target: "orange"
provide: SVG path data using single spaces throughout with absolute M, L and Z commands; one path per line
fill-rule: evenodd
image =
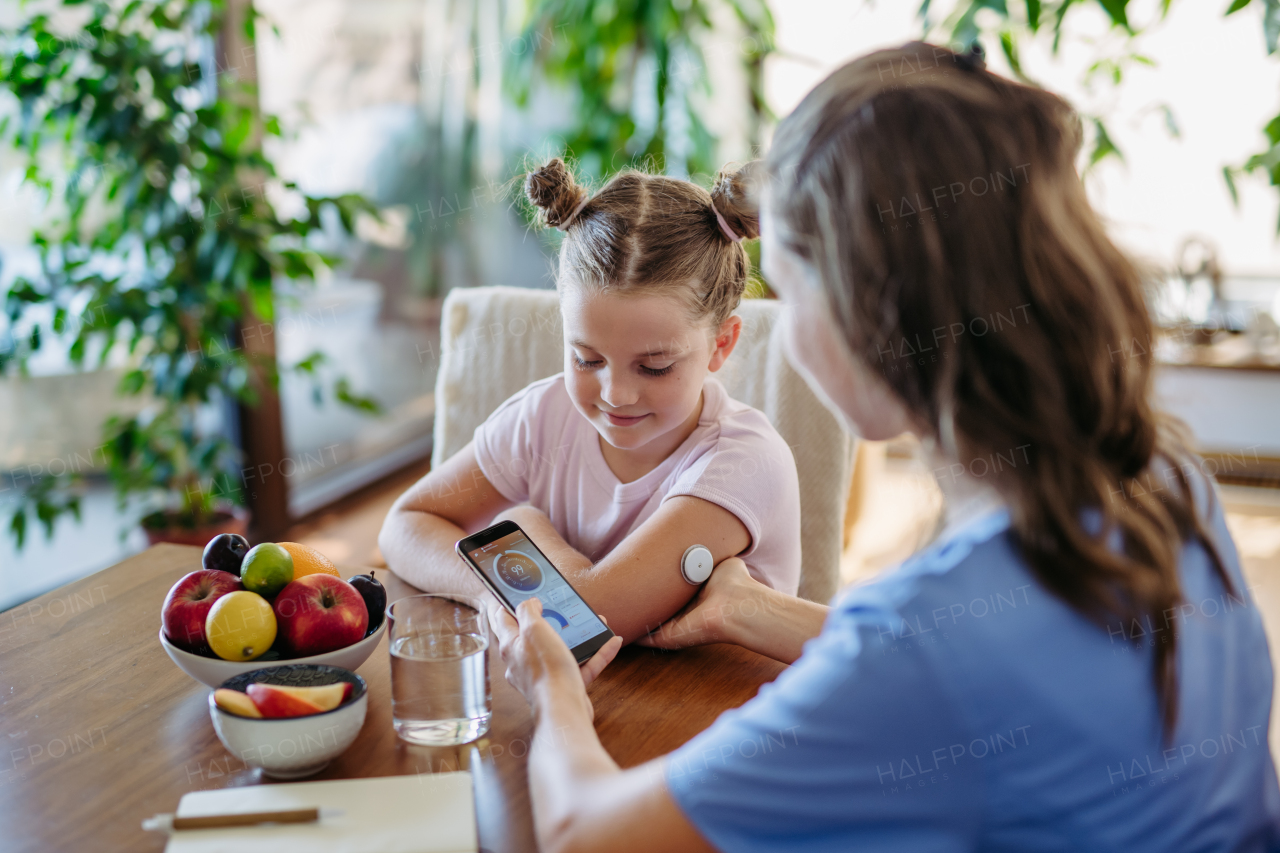
M 340 573 L 334 564 L 325 555 L 313 548 L 302 544 L 289 542 L 276 543 L 290 554 L 293 559 L 294 567 L 294 580 L 310 574 L 321 573 L 339 577 Z

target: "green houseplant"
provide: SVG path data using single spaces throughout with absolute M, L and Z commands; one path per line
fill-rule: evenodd
M 1086 84 L 1100 78 L 1120 87 L 1127 67 L 1152 64 L 1152 60 L 1133 48 L 1134 41 L 1145 29 L 1129 17 L 1130 0 L 1026 0 L 1020 3 L 1003 0 L 962 0 L 941 22 L 930 18 L 932 0 L 923 0 L 919 10 L 924 39 L 940 34 L 954 44 L 965 48 L 983 33 L 978 24 L 978 14 L 985 13 L 996 22 L 986 33 L 989 42 L 999 45 L 1013 73 L 1024 81 L 1035 82 L 1023 66 L 1019 46 L 1027 40 L 1050 36 L 1052 52 L 1056 55 L 1063 40 L 1063 21 L 1085 7 L 1096 6 L 1105 14 L 1112 30 L 1126 36 L 1126 47 L 1115 56 L 1099 55 L 1086 71 Z M 1222 173 L 1229 196 L 1238 204 L 1237 179 L 1247 174 L 1264 173 L 1274 187 L 1280 187 L 1280 114 L 1269 121 L 1263 129 L 1268 148 L 1249 157 L 1243 164 L 1223 166 Z M 1081 114 L 1091 132 L 1086 169 L 1109 157 L 1124 159 L 1124 153 L 1114 144 L 1103 115 Z M 1267 55 L 1275 55 L 1280 41 L 1280 0 L 1260 0 L 1263 36 Z M 1173 137 L 1181 136 L 1176 119 L 1167 105 L 1161 105 L 1167 129 Z M 1233 0 L 1224 9 L 1224 18 L 1251 6 L 1254 0 Z M 1161 0 L 1158 11 L 1160 20 L 1170 14 L 1174 0 Z M 1280 218 L 1276 230 L 1280 234 Z
M 384 206 L 403 205 L 412 239 L 405 256 L 413 280 L 425 294 L 439 295 L 452 284 L 482 282 L 483 235 L 475 220 L 499 211 L 520 195 L 515 187 L 529 163 L 517 162 L 504 180 L 496 175 L 500 167 L 484 164 L 480 149 L 486 117 L 477 105 L 486 99 L 491 75 L 501 76 L 505 91 L 517 107 L 529 108 L 533 93 L 546 83 L 561 84 L 574 97 L 570 122 L 554 131 L 584 177 L 599 180 L 634 162 L 672 174 L 709 176 L 720 164 L 714 161 L 716 138 L 700 115 L 694 98 L 710 94 L 702 43 L 714 32 L 713 12 L 720 8 L 736 21 L 736 36 L 723 45 L 736 53 L 744 71 L 748 101 L 748 144 L 757 148 L 763 123 L 773 118 L 763 96 L 763 65 L 774 44 L 774 26 L 768 7 L 760 0 L 621 2 L 594 0 L 531 0 L 519 30 L 506 39 L 496 23 L 507 16 L 507 0 L 435 6 L 429 25 L 450 34 L 450 50 L 426 56 L 418 70 L 423 106 L 419 121 L 383 166 L 378 199 Z M 388 260 L 391 253 L 374 249 L 373 260 Z M 527 221 L 532 211 L 516 202 Z
M 1020 45 L 1029 40 L 1044 37 L 1051 37 L 1051 53 L 1058 56 L 1063 41 L 1064 22 L 1071 13 L 1094 4 L 1105 14 L 1111 29 L 1125 36 L 1124 47 L 1115 55 L 1108 55 L 1096 48 L 1097 55 L 1083 76 L 1087 88 L 1096 80 L 1103 80 L 1115 86 L 1121 85 L 1126 70 L 1135 65 L 1150 65 L 1153 61 L 1134 48 L 1134 39 L 1141 34 L 1141 28 L 1134 25 L 1128 14 L 1128 0 L 1061 0 L 1054 2 L 1027 0 L 1022 4 L 996 0 L 966 0 L 957 4 L 945 19 L 938 21 L 929 17 L 933 0 L 923 0 L 919 11 L 924 39 L 941 35 L 954 46 L 965 49 L 983 34 L 978 22 L 978 14 L 985 13 L 997 22 L 986 34 L 988 43 L 999 46 L 1013 74 L 1024 82 L 1036 84 L 1033 74 L 1022 64 Z M 1125 159 L 1123 153 L 1113 142 L 1106 116 L 1081 109 L 1081 117 L 1088 130 L 1086 171 L 1107 158 Z M 1169 133 L 1175 137 L 1180 134 L 1168 105 L 1161 105 Z M 1167 14 L 1171 0 L 1163 0 L 1160 16 Z
M 1223 174 L 1233 201 L 1240 203 L 1235 179 L 1239 176 L 1261 172 L 1267 176 L 1272 187 L 1280 187 L 1280 114 L 1270 120 L 1263 129 L 1266 138 L 1267 148 L 1249 157 L 1244 164 L 1223 167 Z M 1267 55 L 1275 56 L 1280 42 L 1280 0 L 1261 0 L 1263 33 Z M 1233 0 L 1225 14 L 1232 15 L 1251 5 L 1251 0 Z M 1277 220 L 1277 233 L 1280 234 L 1280 216 Z
M 229 505 L 243 503 L 237 449 L 222 430 L 204 427 L 209 412 L 232 403 L 254 406 L 278 379 L 273 355 L 253 351 L 246 326 L 272 323 L 274 281 L 309 278 L 340 259 L 313 247 L 325 215 L 350 232 L 356 214 L 373 209 L 360 197 L 311 198 L 274 182 L 272 166 L 260 151 L 259 137 L 279 132 L 276 121 L 257 115 L 252 87 L 218 49 L 228 11 L 222 0 L 178 0 L 164 3 L 67 3 L 61 11 L 81 15 L 70 36 L 40 10 L 3 38 L 0 74 L 21 108 L 16 121 L 6 120 L 3 132 L 27 157 L 26 181 L 43 191 L 50 212 L 34 233 L 43 268 L 39 276 L 16 279 L 4 299 L 10 334 L 0 341 L 0 371 L 22 373 L 26 359 L 53 339 L 67 340 L 74 365 L 105 364 L 112 351 L 126 350 L 128 365 L 119 392 L 148 400 L 140 415 L 113 417 L 103 425 L 106 469 L 122 505 L 135 498 L 148 508 L 144 528 L 215 529 Z M 80 514 L 76 476 L 46 476 L 28 487 L 9 519 L 9 529 L 20 548 L 30 522 L 38 519 L 50 536 L 58 517 Z M 272 190 L 292 197 L 294 214 L 281 215 Z M 341 384 L 336 394 L 354 405 L 370 407 Z M 253 14 L 243 20 L 244 36 L 252 45 Z M 313 372 L 320 357 L 311 357 L 295 368 Z
M 714 31 L 715 2 L 701 0 L 530 0 L 520 43 L 523 49 L 506 68 L 506 89 L 518 106 L 528 106 L 533 87 L 544 81 L 562 84 L 577 95 L 571 118 L 561 131 L 564 153 L 585 179 L 601 181 L 632 164 L 708 184 L 720 166 L 717 138 L 700 115 L 697 96 L 713 96 L 702 42 Z M 758 156 L 765 125 L 777 119 L 764 98 L 764 63 L 777 50 L 774 20 L 766 0 L 724 0 L 723 6 L 738 25 L 737 37 L 730 42 L 743 71 L 747 101 L 747 142 L 754 156 Z M 746 246 L 756 272 L 749 286 L 749 296 L 769 296 L 771 291 L 759 273 L 759 243 L 751 240 Z M 526 218 L 534 212 L 525 206 Z
M 527 105 L 533 87 L 540 79 L 565 84 L 577 95 L 572 120 L 563 132 L 565 147 L 588 177 L 603 178 L 640 161 L 661 173 L 712 176 L 721 165 L 715 161 L 717 137 L 702 120 L 694 95 L 711 95 L 702 41 L 714 30 L 713 2 L 702 0 L 531 0 L 521 43 L 528 47 L 507 68 L 507 87 L 518 105 Z M 724 5 L 739 25 L 741 37 L 732 42 L 744 70 L 749 101 L 749 145 L 758 147 L 761 124 L 774 118 L 764 99 L 763 68 L 766 57 L 775 50 L 774 21 L 765 0 L 725 0 Z

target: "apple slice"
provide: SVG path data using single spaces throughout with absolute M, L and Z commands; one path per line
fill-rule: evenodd
M 329 685 L 306 687 L 298 687 L 279 685 L 278 688 L 300 699 L 312 702 L 326 712 L 337 707 L 350 695 L 354 686 L 348 682 L 338 682 Z
M 279 685 L 254 683 L 248 686 L 247 691 L 249 697 L 263 717 L 272 718 L 294 717 L 320 713 L 323 709 L 310 700 L 295 696 Z
M 255 718 L 263 718 L 262 714 L 252 700 L 244 693 L 235 690 L 224 688 L 220 688 L 214 691 L 214 699 L 217 706 L 226 712 L 244 717 Z

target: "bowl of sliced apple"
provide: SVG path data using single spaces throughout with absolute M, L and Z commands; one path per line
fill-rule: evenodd
M 231 677 L 209 695 L 210 713 L 217 736 L 229 752 L 247 765 L 261 768 L 266 775 L 283 779 L 295 779 L 316 774 L 350 746 L 363 726 L 367 709 L 367 683 L 357 674 L 341 667 L 312 664 L 293 664 L 263 668 Z

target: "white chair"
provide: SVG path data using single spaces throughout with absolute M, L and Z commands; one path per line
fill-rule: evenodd
M 763 411 L 792 449 L 798 471 L 801 493 L 802 565 L 799 596 L 827 604 L 839 585 L 839 568 L 855 443 L 783 357 L 778 320 L 783 306 L 775 300 L 744 300 L 737 312 L 745 322 L 741 338 L 732 356 L 717 375 L 731 396 Z M 558 296 L 555 291 L 498 286 L 452 289 L 442 308 L 441 358 L 435 393 L 436 407 L 432 466 L 438 465 L 470 442 L 475 428 L 507 398 L 530 383 L 562 371 L 564 355 Z

